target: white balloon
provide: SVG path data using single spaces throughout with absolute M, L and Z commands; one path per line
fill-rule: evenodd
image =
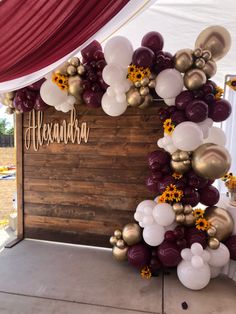
M 214 250 L 207 247 L 207 249 L 206 249 L 210 254 L 209 265 L 216 267 L 221 267 L 225 266 L 228 262 L 230 258 L 230 254 L 228 248 L 222 243 L 221 242 L 219 248 Z
M 204 262 L 208 263 L 210 259 L 210 253 L 208 251 L 204 250 L 201 256 L 204 261 Z
M 201 244 L 199 243 L 193 243 L 191 246 L 191 251 L 193 255 L 202 255 L 203 253 L 203 248 Z
M 144 217 L 144 213 L 140 211 L 136 211 L 134 214 L 134 219 L 139 222 L 141 222 L 142 221 Z
M 114 63 L 118 64 L 124 67 L 127 67 L 131 62 L 132 61 L 133 49 L 131 42 L 126 38 L 122 36 L 117 36 L 112 38 L 106 43 L 106 44 L 104 48 L 104 56 L 107 63 L 107 64 Z
M 159 74 L 156 79 L 156 86 L 155 88 L 156 92 L 161 98 L 166 99 L 175 98 L 182 90 L 184 85 L 183 82 L 183 78 L 179 71 L 175 69 L 166 69 Z
M 49 105 L 55 107 L 60 104 L 67 101 L 67 95 L 68 95 L 66 91 L 62 91 L 57 85 L 50 80 L 46 80 L 41 86 L 40 91 L 40 95 L 44 102 Z
M 142 221 L 142 223 L 144 226 L 145 227 L 153 224 L 154 222 L 154 220 L 152 216 L 148 215 L 144 217 Z
M 169 106 L 174 106 L 175 104 L 175 98 L 170 98 L 168 99 L 164 99 L 164 102 Z
M 119 116 L 123 114 L 126 110 L 127 108 L 127 104 L 126 102 L 122 103 L 118 103 L 115 98 L 112 97 L 105 93 L 102 98 L 102 100 L 101 102 L 103 111 L 110 116 Z
M 210 266 L 211 276 L 212 279 L 218 277 L 222 271 L 222 267 L 218 267 Z
M 204 262 L 201 256 L 194 255 L 191 259 L 191 263 L 194 268 L 199 268 L 203 267 L 204 263 Z
M 161 148 L 163 148 L 163 149 L 171 154 L 173 154 L 176 150 L 177 152 L 177 148 L 173 143 L 172 137 L 169 135 L 165 134 L 163 138 L 161 138 L 157 141 L 157 145 Z
M 193 255 L 190 249 L 186 248 L 187 249 L 183 249 L 181 252 L 181 256 L 183 260 L 187 261 L 191 261 L 191 260 L 193 256 Z
M 74 96 L 70 95 L 68 95 L 67 98 L 67 103 L 71 105 L 72 106 L 75 104 L 76 100 L 76 98 Z
M 214 126 L 210 128 L 209 131 L 208 137 L 204 140 L 204 143 L 211 143 L 222 146 L 225 146 L 226 142 L 226 136 L 224 132 L 221 128 L 215 127 Z
M 109 96 L 114 97 L 116 96 L 116 90 L 115 92 L 114 87 L 109 86 L 106 91 L 106 92 Z
M 172 138 L 174 146 L 175 146 L 179 149 L 185 151 L 193 151 L 198 147 L 203 144 L 203 134 L 201 130 L 196 123 L 195 123 L 188 121 L 186 122 L 180 123 L 180 124 L 176 126 L 172 134 Z
M 143 238 L 146 243 L 151 246 L 157 246 L 163 242 L 164 238 L 165 231 L 164 227 L 161 226 L 157 224 L 152 224 L 152 225 L 145 227 L 143 231 Z
M 213 120 L 209 118 L 208 118 L 203 121 L 196 124 L 201 128 L 201 129 L 203 133 L 203 137 L 204 139 L 208 137 L 209 131 L 209 130 L 212 126 L 213 124 Z
M 197 268 L 193 267 L 192 263 L 190 261 L 182 260 L 178 266 L 177 267 L 177 274 L 179 279 L 184 286 L 190 289 L 194 290 L 198 290 L 202 289 L 207 286 L 210 280 L 211 275 L 210 272 L 210 268 L 208 264 L 204 263 L 202 267 Z
M 155 206 L 153 210 L 153 216 L 155 220 L 159 225 L 164 226 L 168 226 L 172 224 L 175 220 L 175 214 L 172 208 L 172 206 L 166 203 L 160 203 Z
M 121 93 L 121 94 L 116 95 L 116 100 L 118 103 L 122 103 L 126 102 L 126 97 L 125 93 Z
M 136 210 L 136 212 L 144 212 L 145 209 L 145 212 L 149 210 L 146 208 L 150 208 L 150 212 L 152 212 L 153 208 L 158 204 L 152 200 L 145 200 L 141 202 L 140 202 L 137 207 Z
M 114 85 L 118 83 L 119 82 L 121 82 L 126 79 L 127 72 L 117 64 L 109 64 L 105 66 L 102 73 L 103 80 L 109 85 Z

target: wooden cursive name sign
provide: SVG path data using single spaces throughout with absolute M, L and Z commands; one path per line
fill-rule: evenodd
M 72 109 L 70 115 L 70 121 L 68 122 L 65 120 L 59 123 L 43 123 L 43 112 L 35 112 L 35 109 L 29 113 L 29 125 L 25 132 L 25 149 L 29 150 L 32 143 L 34 151 L 38 151 L 39 147 L 45 144 L 49 145 L 53 143 L 61 143 L 68 144 L 69 142 L 79 144 L 81 144 L 82 140 L 87 144 L 89 137 L 89 129 L 86 122 L 83 122 L 79 127 L 79 121 L 76 117 L 76 109 Z

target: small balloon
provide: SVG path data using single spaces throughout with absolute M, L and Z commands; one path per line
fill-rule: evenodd
M 102 49 L 102 48 L 99 42 L 95 40 L 93 41 L 87 46 L 83 49 L 81 50 L 81 54 L 83 58 L 84 63 L 85 62 L 89 62 L 93 60 L 94 58 L 94 53 L 97 51 L 101 51 Z
M 184 49 L 177 51 L 177 52 L 174 57 L 175 67 L 178 71 L 183 73 L 187 71 L 192 65 L 193 63 L 193 51 L 190 49 Z
M 140 269 L 148 265 L 149 265 L 151 258 L 151 251 L 149 247 L 148 249 L 148 246 L 142 243 L 139 243 L 129 247 L 127 255 L 128 260 L 130 264 L 139 269 Z
M 184 76 L 184 84 L 187 89 L 191 90 L 195 90 L 199 88 L 206 83 L 206 76 L 204 72 L 202 70 L 198 69 L 191 69 L 186 72 Z
M 230 115 L 232 111 L 232 107 L 228 100 L 222 99 L 221 99 L 216 101 L 215 102 L 211 107 L 210 105 L 209 116 L 214 122 L 221 122 L 226 120 Z
M 152 32 L 149 32 L 142 38 L 141 45 L 150 49 L 155 53 L 160 52 L 158 51 L 162 50 L 164 44 L 164 40 L 161 34 L 160 33 L 155 31 L 150 31 Z
M 122 232 L 123 240 L 130 246 L 138 243 L 142 240 L 141 229 L 138 224 L 134 223 L 130 223 L 126 225 L 125 225 Z
M 155 55 L 153 51 L 150 49 L 146 47 L 141 47 L 139 48 L 138 48 L 134 51 L 132 59 L 132 63 L 139 67 L 150 68 L 151 68 L 154 62 Z
M 208 106 L 204 101 L 198 100 L 193 100 L 188 103 L 185 109 L 185 113 L 187 118 L 191 121 L 197 123 L 204 121 L 208 116 Z

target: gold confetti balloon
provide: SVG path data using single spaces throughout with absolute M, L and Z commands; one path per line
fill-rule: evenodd
M 135 223 L 130 223 L 126 225 L 125 225 L 123 229 L 122 234 L 123 240 L 130 246 L 139 243 L 142 239 L 142 231 L 139 225 Z
M 112 252 L 113 256 L 116 260 L 121 262 L 126 260 L 127 259 L 127 255 L 128 247 L 123 248 L 119 248 L 116 246 L 114 246 L 112 250 Z
M 201 48 L 210 51 L 212 55 L 212 58 L 216 61 L 222 58 L 226 55 L 229 50 L 231 46 L 231 38 L 230 34 L 227 29 L 221 26 L 215 25 L 217 26 L 212 26 L 205 29 L 200 33 L 195 43 L 195 47 L 197 48 Z
M 185 72 L 192 66 L 193 62 L 193 51 L 190 49 L 182 49 L 177 52 L 174 57 L 175 67 L 178 71 L 183 73 Z
M 216 206 L 214 206 L 206 208 L 204 215 L 205 219 L 207 219 L 211 226 L 212 227 L 216 230 L 215 235 L 213 231 L 212 236 L 214 234 L 214 237 L 220 241 L 223 241 L 227 239 L 232 233 L 234 229 L 234 222 L 232 217 L 229 212 L 224 209 L 221 208 Z
M 222 146 L 217 145 L 209 143 L 207 143 L 198 147 L 194 152 L 192 156 L 192 167 L 195 172 L 200 176 L 207 179 L 211 179 L 215 180 L 215 179 L 223 177 L 227 173 L 230 168 L 231 163 L 231 159 L 230 155 L 226 149 Z

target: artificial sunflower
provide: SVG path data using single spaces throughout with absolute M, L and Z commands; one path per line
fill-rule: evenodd
M 146 266 L 142 268 L 140 272 L 141 277 L 145 279 L 149 279 L 153 276 L 152 275 L 150 268 L 147 266 Z
M 176 172 L 172 174 L 172 178 L 173 177 L 178 180 L 182 178 L 184 176 L 181 174 Z
M 169 192 L 175 192 L 177 190 L 175 185 L 174 184 L 170 184 L 170 185 L 166 187 L 166 191 Z
M 54 73 L 52 77 L 52 81 L 62 90 L 67 90 L 69 87 L 68 81 L 68 77 L 59 73 Z
M 231 172 L 226 174 L 220 179 L 223 181 L 227 181 L 233 178 L 233 173 Z
M 204 214 L 204 210 L 198 208 L 194 210 L 193 213 L 194 217 L 197 218 L 203 218 Z
M 200 218 L 196 220 L 196 229 L 204 231 L 207 231 L 210 227 L 210 223 L 204 218 Z
M 215 95 L 214 96 L 216 100 L 218 100 L 222 98 L 224 91 L 221 87 L 217 86 L 216 85 L 215 91 Z
M 180 202 L 181 198 L 182 200 L 183 195 L 183 191 L 179 190 L 177 190 L 173 192 L 173 199 L 176 203 Z
M 166 191 L 163 193 L 166 201 L 173 201 L 173 192 L 171 191 Z
M 159 204 L 160 203 L 164 203 L 165 201 L 165 196 L 162 194 L 158 199 Z
M 134 83 L 137 82 L 141 81 L 143 78 L 148 77 L 148 79 L 151 73 L 149 68 L 145 68 L 136 66 L 133 64 L 131 64 L 128 68 L 128 73 L 127 78 Z
M 227 87 L 228 86 L 235 91 L 236 91 L 236 77 L 234 78 L 233 78 L 230 80 L 226 82 Z
M 164 132 L 169 135 L 171 135 L 173 133 L 174 129 L 175 125 L 174 127 L 174 124 L 173 124 L 171 119 L 166 119 L 163 124 Z

